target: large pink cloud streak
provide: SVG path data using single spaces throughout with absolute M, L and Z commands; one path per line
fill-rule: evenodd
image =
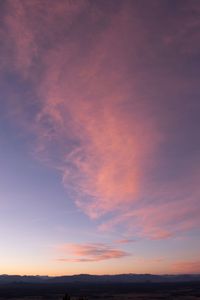
M 126 1 L 114 10 L 105 13 L 101 7 L 89 1 L 52 1 L 50 6 L 48 1 L 17 1 L 7 1 L 7 13 L 5 24 L 9 40 L 8 47 L 10 52 L 12 65 L 21 76 L 30 83 L 35 92 L 37 99 L 31 118 L 32 124 L 26 125 L 36 138 L 35 147 L 35 155 L 53 166 L 61 172 L 64 185 L 78 206 L 92 218 L 99 218 L 108 213 L 115 213 L 113 218 L 101 225 L 101 229 L 107 229 L 120 224 L 133 235 L 147 236 L 154 239 L 165 238 L 200 225 L 194 210 L 199 209 L 197 182 L 199 175 L 196 171 L 194 179 L 183 194 L 184 182 L 180 179 L 179 184 L 155 183 L 153 172 L 158 166 L 157 157 L 162 144 L 168 137 L 160 122 L 160 111 L 150 92 L 148 100 L 139 91 L 142 74 L 149 75 L 144 67 L 138 68 L 137 63 L 140 52 L 146 50 L 145 59 L 155 59 L 154 54 L 146 41 L 147 37 L 146 26 L 140 19 L 132 17 L 133 11 L 138 15 L 137 6 L 133 10 L 131 1 Z M 165 33 L 162 38 L 163 45 L 172 46 L 173 38 Z M 22 118 L 27 119 L 30 112 L 26 111 L 26 100 L 21 104 Z M 189 177 L 194 170 L 190 170 Z M 154 3 L 158 9 L 159 4 Z

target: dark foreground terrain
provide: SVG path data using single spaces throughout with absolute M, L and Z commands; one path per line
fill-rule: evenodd
M 123 300 L 127 299 L 132 300 L 144 300 L 148 299 L 153 300 L 166 299 L 189 300 L 195 300 L 200 299 L 200 282 L 159 282 L 121 283 L 117 282 L 108 283 L 104 282 L 94 283 L 83 282 L 59 283 L 19 283 L 8 283 L 0 284 L 0 299 L 30 300 L 34 300 L 39 299 L 44 300 L 48 299 L 52 300 L 57 299 L 62 299 L 65 293 L 69 294 L 72 300 L 76 299 L 89 300 L 95 299 L 99 300 L 104 299 Z

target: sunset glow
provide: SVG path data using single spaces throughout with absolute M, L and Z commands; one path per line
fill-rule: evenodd
M 200 47 L 199 37 L 200 23 L 200 2 L 195 0 L 178 1 L 138 0 L 28 0 L 7 0 L 0 3 L 0 49 L 1 53 L 0 68 L 0 123 L 0 156 L 1 162 L 0 177 L 0 229 L 1 241 L 0 256 L 1 274 L 29 274 L 54 275 L 88 273 L 93 274 L 145 273 L 163 274 L 168 273 L 200 273 L 200 186 L 200 103 L 199 99 Z

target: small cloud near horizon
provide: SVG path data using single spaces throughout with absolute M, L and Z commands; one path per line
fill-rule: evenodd
M 65 244 L 59 247 L 58 248 L 61 253 L 66 257 L 62 258 L 58 258 L 57 261 L 64 262 L 94 262 L 112 259 L 116 259 L 125 257 L 130 255 L 128 252 L 115 248 L 109 246 L 109 245 L 102 243 L 90 243 L 86 244 Z
M 174 273 L 179 273 L 190 274 L 188 273 L 195 274 L 200 274 L 200 260 L 196 260 L 194 261 L 177 261 L 172 264 L 172 269 Z

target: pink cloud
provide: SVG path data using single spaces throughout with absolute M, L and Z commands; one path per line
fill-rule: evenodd
M 120 244 L 127 244 L 136 242 L 136 240 L 132 239 L 122 239 L 114 241 L 115 243 Z
M 89 244 L 69 244 L 63 245 L 59 247 L 59 251 L 68 256 L 69 254 L 69 258 L 61 258 L 57 259 L 58 261 L 65 262 L 91 262 L 107 260 L 112 259 L 117 259 L 125 257 L 129 255 L 130 254 L 126 252 L 118 249 L 112 248 L 109 246 L 105 244 L 97 243 L 91 243 Z
M 149 238 L 155 240 L 170 238 L 182 235 L 194 228 L 198 228 L 200 226 L 199 215 L 199 191 L 197 187 L 196 179 L 197 175 L 193 174 L 190 178 L 190 182 L 179 186 L 169 186 L 170 193 L 163 190 L 157 191 L 154 195 L 154 201 L 150 203 L 145 202 L 132 206 L 132 209 L 124 208 L 122 212 L 106 222 L 101 223 L 98 230 L 102 231 L 108 231 L 119 227 L 123 227 L 129 235 L 134 232 L 133 236 Z
M 87 5 L 87 1 L 78 0 L 73 3 L 61 0 L 56 2 L 51 0 L 42 2 L 37 0 L 33 1 L 18 0 L 14 1 L 8 0 L 6 4 L 7 13 L 5 16 L 6 31 L 8 32 L 10 44 L 8 48 L 12 47 L 11 55 L 13 66 L 26 78 L 28 77 L 35 81 L 34 77 L 36 70 L 36 64 L 44 53 L 43 54 L 45 43 L 48 39 L 49 46 L 55 43 L 55 35 L 60 36 L 64 30 L 70 26 L 74 19 Z M 51 34 L 53 30 L 54 34 Z
M 41 83 L 39 91 L 40 96 L 43 100 L 41 109 L 36 117 L 37 150 L 38 154 L 46 157 L 56 143 L 60 161 L 56 167 L 63 173 L 63 182 L 67 189 L 73 186 L 76 193 L 76 204 L 90 217 L 95 218 L 136 201 L 139 192 L 143 174 L 151 164 L 151 158 L 160 138 L 159 132 L 153 120 L 146 110 L 140 111 L 140 107 L 137 103 L 138 94 L 130 94 L 128 86 L 132 86 L 132 80 L 123 80 L 126 70 L 123 70 L 126 59 L 120 63 L 111 56 L 112 50 L 120 53 L 123 49 L 113 50 L 123 47 L 119 41 L 120 37 L 128 41 L 125 35 L 131 16 L 126 16 L 122 13 L 113 17 L 111 23 L 106 32 L 99 36 L 99 40 L 93 45 L 92 40 L 93 51 L 80 56 L 77 65 L 76 58 L 80 55 L 79 50 L 80 45 L 78 40 L 74 43 L 64 42 L 57 48 L 48 52 L 44 59 L 46 66 L 44 77 Z M 130 114 L 123 107 L 127 105 L 129 97 L 135 97 L 135 106 L 134 113 Z M 107 60 L 112 60 L 113 67 L 107 67 Z
M 190 274 L 197 273 L 195 274 L 200 274 L 200 261 L 196 260 L 198 261 L 178 261 L 174 263 L 173 262 L 172 268 L 173 272 L 178 273 Z
M 195 168 L 188 171 L 184 180 L 182 178 L 174 183 L 160 182 L 153 174 L 158 164 L 157 160 L 160 148 L 168 138 L 159 115 L 161 111 L 155 101 L 152 109 L 151 86 L 148 95 L 142 94 L 138 87 L 143 83 L 142 74 L 154 77 L 154 73 L 148 74 L 142 63 L 138 68 L 138 59 L 145 48 L 145 65 L 155 60 L 156 53 L 146 42 L 149 38 L 146 26 L 137 18 L 133 18 L 133 11 L 137 16 L 138 10 L 128 2 L 123 3 L 117 11 L 104 14 L 102 10 L 86 1 L 52 1 L 50 6 L 46 1 L 28 1 L 7 1 L 8 16 L 4 19 L 12 52 L 11 63 L 23 79 L 29 80 L 37 98 L 30 121 L 26 100 L 16 104 L 21 119 L 25 120 L 22 126 L 35 136 L 34 153 L 36 157 L 49 164 L 61 172 L 63 184 L 72 196 L 77 206 L 91 218 L 99 218 L 102 222 L 99 229 L 106 230 L 120 226 L 131 235 L 157 239 L 169 238 L 199 226 L 198 205 L 199 194 L 198 183 L 199 175 Z M 182 36 L 188 35 L 189 29 L 182 18 L 178 23 L 183 25 L 181 32 L 175 19 L 175 34 L 164 32 L 160 42 L 170 47 L 174 43 L 186 49 L 189 41 L 182 45 Z M 175 80 L 169 76 L 155 87 L 163 92 L 163 87 L 168 79 L 172 89 L 182 88 L 184 79 Z M 112 217 L 105 223 L 103 216 L 108 216 L 112 212 Z M 191 26 L 192 30 L 198 25 L 195 21 Z M 80 29 L 84 31 L 84 42 Z M 106 24 L 100 29 L 98 24 Z

